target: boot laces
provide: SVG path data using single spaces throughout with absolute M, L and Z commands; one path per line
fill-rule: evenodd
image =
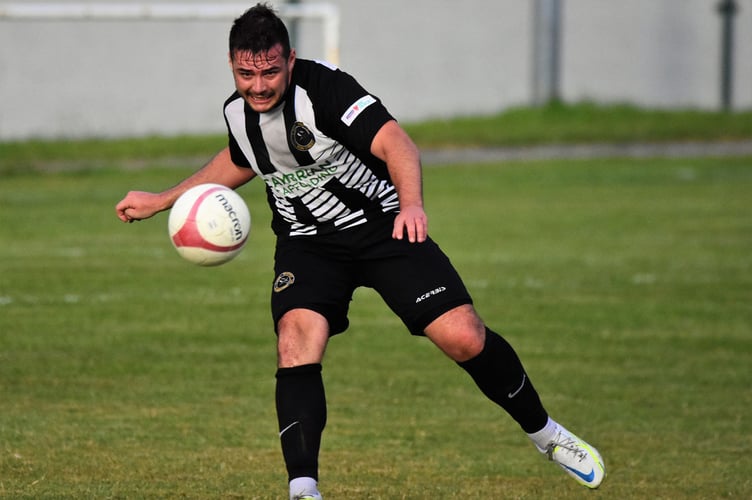
M 579 445 L 578 441 L 560 431 L 556 438 L 547 446 L 546 453 L 550 461 L 554 461 L 553 455 L 557 448 L 562 450 L 566 453 L 570 453 L 574 455 L 577 460 L 581 462 L 587 457 L 587 452 Z

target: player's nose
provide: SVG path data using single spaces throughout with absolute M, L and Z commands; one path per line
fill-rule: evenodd
M 254 93 L 258 94 L 263 92 L 266 90 L 266 86 L 264 81 L 263 78 L 254 78 L 250 83 L 250 90 Z

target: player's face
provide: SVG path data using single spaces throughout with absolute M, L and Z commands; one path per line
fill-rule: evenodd
M 255 54 L 250 52 L 235 52 L 230 59 L 231 66 L 237 90 L 254 111 L 261 113 L 269 111 L 277 105 L 284 95 L 290 83 L 291 75 L 295 60 L 295 50 L 291 50 L 289 57 L 284 59 L 282 45 L 277 44 L 265 52 Z

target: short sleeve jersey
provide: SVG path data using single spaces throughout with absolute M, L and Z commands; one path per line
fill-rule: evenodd
M 398 211 L 398 198 L 385 164 L 369 152 L 372 140 L 381 127 L 392 118 L 379 99 L 369 93 L 350 75 L 327 64 L 298 58 L 295 64 L 289 89 L 279 105 L 267 113 L 256 113 L 236 91 L 224 104 L 224 113 L 229 135 L 229 147 L 232 159 L 236 165 L 253 169 L 265 181 L 268 201 L 273 213 L 272 228 L 279 237 L 313 236 L 343 230 Z

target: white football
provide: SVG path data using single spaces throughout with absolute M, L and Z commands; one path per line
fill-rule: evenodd
M 227 262 L 237 256 L 247 242 L 251 227 L 251 218 L 247 206 L 239 194 L 227 187 L 217 184 L 202 184 L 189 189 L 178 198 L 169 213 L 168 228 L 171 240 L 178 253 L 186 260 L 202 266 L 216 266 Z

